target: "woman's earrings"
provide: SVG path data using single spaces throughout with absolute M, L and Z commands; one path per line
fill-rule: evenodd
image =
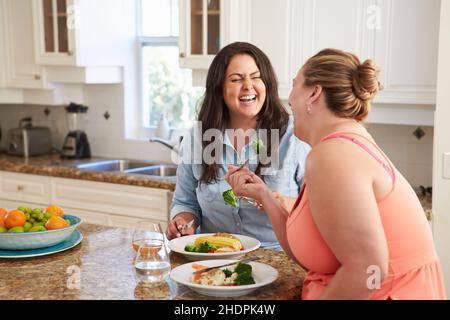
M 307 105 L 307 111 L 306 109 L 307 113 L 307 114 L 311 114 L 312 113 L 311 109 L 311 105 Z

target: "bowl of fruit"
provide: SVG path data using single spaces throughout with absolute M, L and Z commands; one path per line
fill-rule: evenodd
M 81 218 L 70 215 L 65 215 L 61 207 L 53 205 L 51 205 L 45 209 L 38 208 L 18 207 L 17 209 L 8 211 L 4 209 L 0 208 L 0 249 L 9 250 L 22 250 L 43 248 L 52 246 L 62 242 L 71 236 L 71 235 L 81 223 Z

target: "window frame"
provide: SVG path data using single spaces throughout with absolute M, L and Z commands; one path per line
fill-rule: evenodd
M 144 68 L 144 61 L 143 52 L 145 47 L 163 47 L 171 46 L 179 48 L 179 36 L 163 36 L 159 37 L 149 36 L 143 36 L 142 9 L 142 0 L 137 0 L 137 17 L 136 21 L 137 25 L 137 48 L 138 70 L 138 83 L 139 97 L 138 101 L 139 105 L 138 111 L 139 123 L 139 134 L 147 137 L 155 135 L 156 126 L 148 125 L 150 115 L 148 111 L 145 111 L 144 104 L 145 99 Z M 171 133 L 176 129 L 170 127 Z

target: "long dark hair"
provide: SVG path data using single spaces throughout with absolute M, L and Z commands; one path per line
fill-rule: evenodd
M 235 42 L 226 46 L 219 51 L 213 60 L 209 68 L 207 76 L 205 94 L 198 115 L 198 121 L 202 121 L 202 134 L 209 129 L 218 129 L 224 132 L 230 121 L 229 111 L 223 97 L 223 86 L 225 79 L 226 71 L 231 60 L 235 55 L 242 54 L 246 54 L 252 57 L 260 71 L 261 78 L 265 85 L 266 89 L 266 99 L 260 111 L 257 116 L 257 129 L 268 129 L 267 144 L 267 151 L 269 156 L 271 153 L 271 129 L 280 129 L 280 139 L 285 134 L 289 120 L 289 116 L 281 102 L 278 93 L 278 83 L 277 78 L 269 59 L 264 52 L 252 44 L 243 42 Z M 209 183 L 216 181 L 219 171 L 219 167 L 218 163 L 206 164 L 203 159 L 203 173 L 201 177 L 202 182 Z M 203 149 L 211 142 L 206 141 L 202 141 Z M 259 163 L 256 171 L 256 175 L 260 173 L 261 164 Z

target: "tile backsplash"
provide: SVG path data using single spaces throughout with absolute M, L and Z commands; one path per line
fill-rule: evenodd
M 421 129 L 426 133 L 421 139 L 417 139 L 413 133 L 418 127 L 414 126 L 372 124 L 367 124 L 366 127 L 397 168 L 408 180 L 414 186 L 422 185 L 426 187 L 432 185 L 433 143 L 433 127 L 422 126 Z M 100 101 L 90 100 L 88 133 L 94 155 L 108 157 L 112 156 L 128 158 L 142 158 L 142 155 L 133 155 L 134 148 L 129 148 L 123 137 L 124 132 L 123 123 L 123 113 L 118 115 L 113 109 L 115 117 L 106 122 L 103 116 L 106 106 L 102 106 Z M 53 145 L 56 149 L 60 149 L 67 131 L 64 106 L 7 105 L 0 105 L 0 123 L 2 130 L 2 138 L 0 145 L 4 149 L 7 129 L 17 127 L 20 119 L 26 117 L 32 117 L 34 125 L 49 126 L 52 130 Z M 106 136 L 116 143 L 105 143 Z M 47 116 L 44 111 L 47 107 L 51 113 Z M 98 88 L 94 93 L 98 94 Z M 119 139 L 123 143 L 117 143 Z M 128 144 L 132 144 L 131 140 Z
M 433 127 L 425 126 L 419 127 L 426 133 L 421 139 L 417 139 L 413 133 L 417 128 L 417 126 L 396 125 L 372 124 L 367 124 L 366 127 L 378 144 L 384 151 L 398 169 L 413 186 L 417 186 L 422 185 L 426 187 L 432 185 L 433 149 Z
M 66 122 L 64 106 L 48 106 L 50 107 L 33 105 L 0 105 L 0 124 L 2 132 L 2 137 L 0 144 L 1 149 L 6 148 L 6 137 L 9 129 L 18 127 L 20 119 L 28 117 L 31 117 L 34 126 L 45 126 L 51 128 L 52 136 L 52 144 L 54 148 L 61 149 L 64 138 L 68 131 Z M 45 113 L 47 107 L 50 112 L 47 116 Z

